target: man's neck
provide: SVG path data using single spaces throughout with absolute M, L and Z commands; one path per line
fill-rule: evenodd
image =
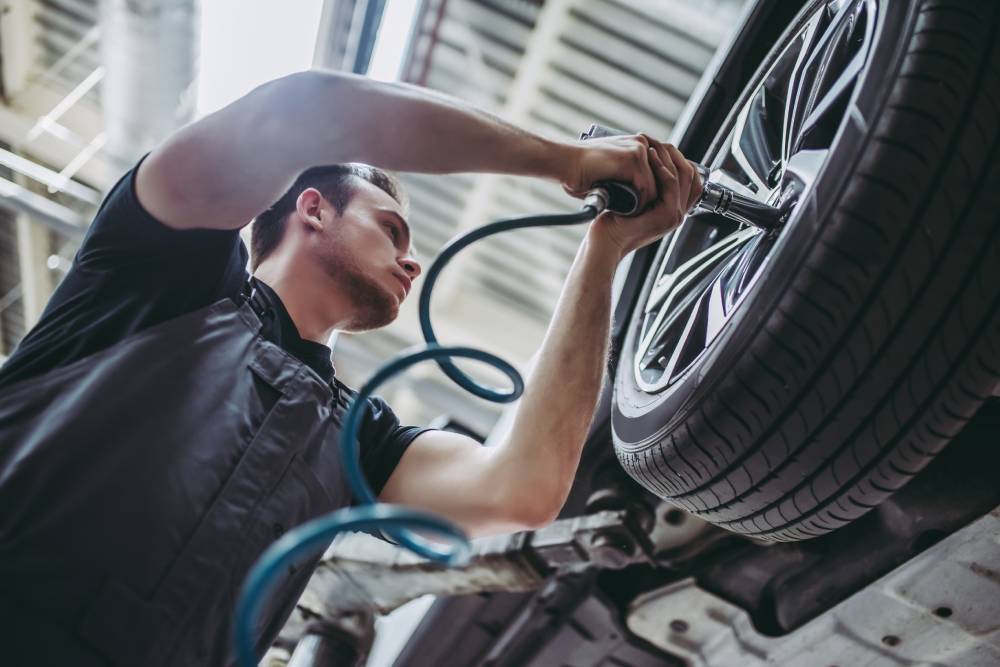
M 272 266 L 261 264 L 254 273 L 254 277 L 268 285 L 279 297 L 298 331 L 301 338 L 326 345 L 337 326 L 338 319 L 316 304 L 329 304 L 330 296 L 327 281 L 303 279 L 289 272 L 278 271 Z

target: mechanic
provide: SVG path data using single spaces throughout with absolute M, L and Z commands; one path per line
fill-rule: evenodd
M 643 135 L 565 143 L 543 139 L 451 98 L 403 84 L 384 84 L 354 76 L 312 70 L 275 80 L 175 133 L 126 174 L 106 196 L 67 274 L 44 311 L 0 372 L 0 640 L 7 664 L 142 665 L 224 664 L 231 653 L 228 633 L 234 598 L 249 567 L 268 544 L 297 523 L 352 503 L 339 464 L 338 432 L 352 392 L 336 379 L 327 342 L 334 331 L 365 331 L 391 323 L 422 269 L 413 252 L 401 186 L 386 170 L 519 174 L 555 180 L 576 197 L 606 178 L 632 183 L 646 207 L 641 215 L 626 219 L 605 213 L 589 225 L 503 445 L 487 449 L 461 434 L 403 426 L 385 401 L 372 398 L 360 436 L 364 470 L 379 499 L 440 513 L 474 536 L 536 528 L 555 518 L 569 492 L 602 383 L 608 344 L 612 276 L 622 256 L 673 229 L 701 188 L 697 174 L 676 148 Z M 291 569 L 258 628 L 261 651 L 279 630 L 312 573 L 313 559 Z M 251 277 L 246 272 L 248 253 L 237 231 L 252 220 Z

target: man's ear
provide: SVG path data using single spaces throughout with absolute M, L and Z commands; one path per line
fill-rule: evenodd
M 315 231 L 322 231 L 322 225 L 321 215 L 323 198 L 322 194 L 315 188 L 310 187 L 303 190 L 296 199 L 296 210 L 301 220 Z

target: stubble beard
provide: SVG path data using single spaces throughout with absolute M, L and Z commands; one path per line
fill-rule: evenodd
M 341 328 L 348 332 L 363 332 L 383 327 L 395 320 L 398 314 L 398 305 L 397 298 L 371 276 L 366 274 L 351 256 L 344 256 L 339 252 L 324 264 L 330 277 L 344 288 L 354 307 L 354 316 Z

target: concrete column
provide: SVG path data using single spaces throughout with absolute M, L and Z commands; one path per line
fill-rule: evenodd
M 32 17 L 35 10 L 35 2 L 31 0 L 0 0 L 0 48 L 2 48 L 2 78 L 7 98 L 15 97 L 25 86 L 31 63 L 36 47 L 34 40 L 34 33 Z
M 25 331 L 29 330 L 38 320 L 54 289 L 53 281 L 47 263 L 51 250 L 47 228 L 33 221 L 24 215 L 19 215 L 16 223 Z

